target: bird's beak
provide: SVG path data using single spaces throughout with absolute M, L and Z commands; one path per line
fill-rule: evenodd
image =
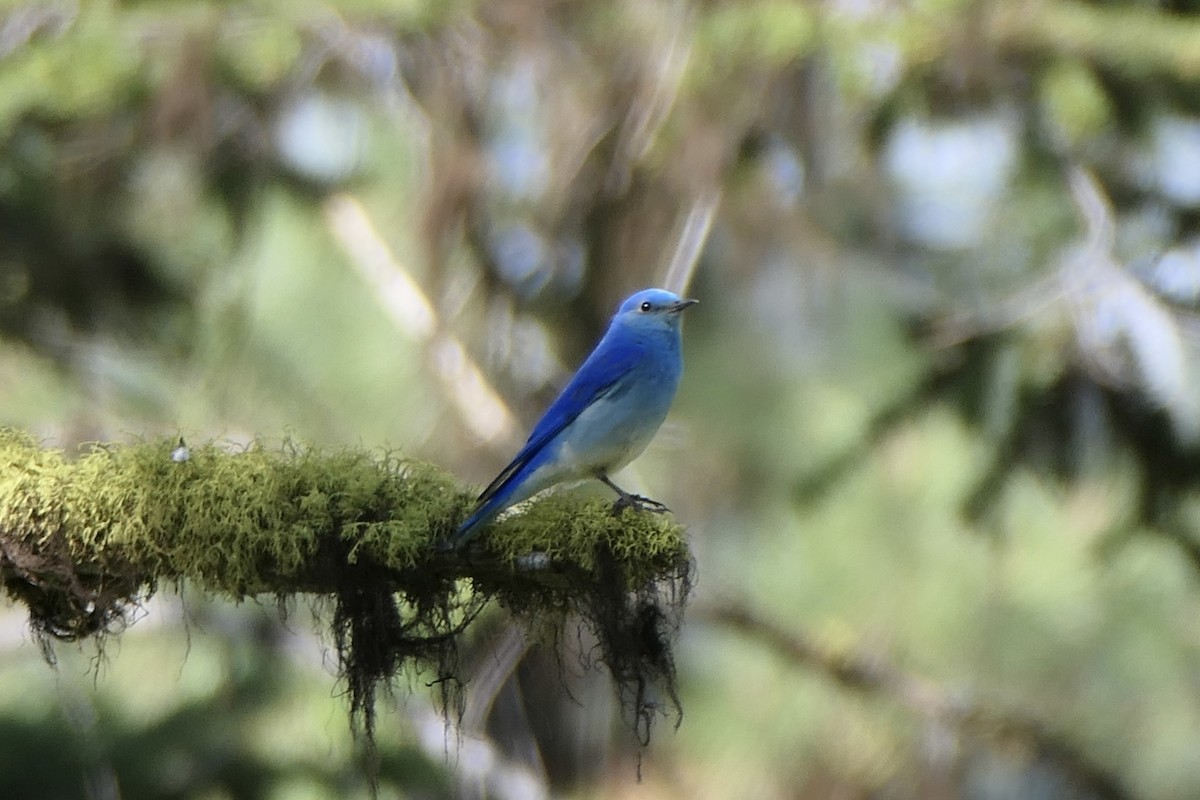
M 700 301 L 693 299 L 683 299 L 672 304 L 668 307 L 668 311 L 672 313 L 678 313 L 691 306 L 696 304 Z

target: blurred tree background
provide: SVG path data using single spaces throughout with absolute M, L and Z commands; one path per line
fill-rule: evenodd
M 1200 4 L 1186 0 L 438 1 L 6 2 L 0 11 L 0 424 L 23 427 L 59 446 L 162 434 L 245 443 L 256 437 L 401 448 L 480 484 L 495 475 L 630 290 L 665 283 L 702 300 L 686 324 L 686 375 L 671 419 L 629 479 L 688 524 L 700 581 L 678 643 L 685 718 L 677 733 L 660 724 L 641 765 L 605 678 L 585 670 L 588 637 L 568 629 L 557 654 L 495 613 L 463 648 L 468 706 L 446 729 L 420 676 L 402 676 L 377 723 L 382 796 L 813 798 L 1194 798 L 1200 795 L 1200 57 Z M 0 610 L 0 796 L 52 798 L 362 798 L 369 792 L 319 629 L 301 600 L 281 623 L 274 608 L 234 607 L 166 587 L 108 648 L 58 645 L 49 669 L 15 605 Z

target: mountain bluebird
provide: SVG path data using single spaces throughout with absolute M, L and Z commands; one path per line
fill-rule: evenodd
M 662 513 L 668 509 L 662 504 L 620 489 L 608 476 L 626 466 L 644 450 L 664 420 L 676 392 L 682 370 L 680 312 L 698 301 L 682 299 L 665 289 L 645 289 L 624 300 L 602 339 L 534 428 L 524 447 L 481 494 L 473 512 L 450 539 L 456 547 L 468 541 L 500 512 L 561 481 L 595 477 L 619 494 L 614 510 L 630 507 Z

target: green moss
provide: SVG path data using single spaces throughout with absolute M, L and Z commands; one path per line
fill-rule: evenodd
M 573 563 L 585 571 L 594 571 L 597 548 L 608 551 L 629 568 L 630 584 L 639 585 L 652 577 L 649 573 L 675 562 L 684 550 L 678 529 L 656 515 L 626 510 L 618 515 L 612 514 L 612 503 L 595 500 L 580 502 L 564 497 L 533 505 L 521 514 L 505 519 L 493 526 L 487 545 L 504 563 L 517 564 L 530 553 L 545 553 L 551 561 Z
M 0 523 L 9 538 L 34 548 L 61 542 L 81 573 L 100 574 L 119 568 L 150 587 L 159 580 L 190 579 L 212 592 L 240 599 L 251 594 L 318 588 L 333 567 L 329 553 L 345 551 L 345 564 L 370 563 L 398 575 L 447 560 L 435 545 L 450 533 L 469 507 L 469 496 L 436 467 L 392 456 L 351 450 L 327 453 L 288 443 L 275 450 L 258 443 L 236 453 L 213 443 L 191 447 L 189 460 L 177 463 L 170 457 L 175 443 L 165 439 L 118 447 L 94 445 L 73 461 L 59 450 L 44 449 L 25 433 L 0 429 Z M 497 563 L 525 578 L 528 570 L 521 560 L 535 551 L 557 566 L 592 571 L 598 547 L 613 554 L 626 568 L 632 586 L 653 579 L 686 554 L 678 527 L 664 517 L 628 511 L 613 516 L 609 504 L 560 494 L 500 522 L 483 538 L 472 563 L 488 563 L 489 578 L 495 578 Z M 472 577 L 467 559 L 458 577 Z

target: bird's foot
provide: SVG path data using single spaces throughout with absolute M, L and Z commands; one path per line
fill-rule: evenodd
M 612 508 L 613 516 L 619 515 L 626 508 L 632 508 L 636 510 L 659 514 L 671 511 L 666 505 L 648 498 L 627 492 L 616 485 L 605 475 L 601 474 L 596 476 L 619 495 Z
M 612 515 L 617 516 L 626 508 L 633 508 L 634 510 L 659 514 L 667 513 L 671 510 L 664 504 L 643 496 L 626 493 L 622 493 L 612 506 Z

